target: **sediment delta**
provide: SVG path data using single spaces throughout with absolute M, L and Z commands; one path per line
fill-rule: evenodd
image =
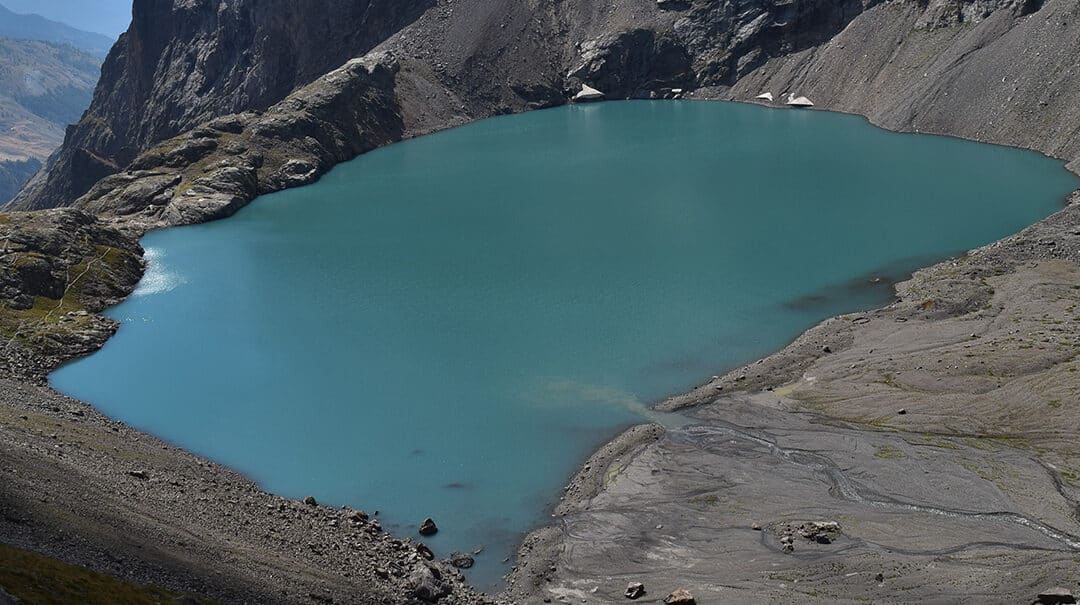
M 701 602 L 858 602 L 1029 602 L 1052 584 L 1075 588 L 1076 496 L 1077 304 L 1080 300 L 1080 212 L 1075 194 L 1066 209 L 1011 238 L 919 272 L 897 287 L 898 302 L 882 309 L 828 320 L 777 354 L 664 403 L 662 407 L 690 407 L 695 423 L 680 429 L 639 428 L 603 448 L 571 483 L 552 525 L 527 538 L 505 602 L 622 601 L 628 583 L 641 581 L 649 601 L 686 588 Z M 479 1 L 438 4 L 363 59 L 326 75 L 267 110 L 220 118 L 145 153 L 129 170 L 101 181 L 77 206 L 97 214 L 93 229 L 113 229 L 132 242 L 147 228 L 222 218 L 260 193 L 309 182 L 335 163 L 376 146 L 498 113 L 560 103 L 585 74 L 608 98 L 630 96 L 647 86 L 687 88 L 689 98 L 751 99 L 764 90 L 798 90 L 821 108 L 860 113 L 890 129 L 928 131 L 1037 149 L 1078 166 L 1080 6 L 1068 1 L 973 4 L 891 2 L 864 7 L 777 49 L 761 23 L 743 31 L 737 69 L 710 85 L 705 67 L 724 64 L 717 46 L 695 47 L 720 19 L 664 12 L 649 1 L 535 14 Z M 115 294 L 95 288 L 82 293 L 69 322 L 18 324 L 6 347 L 0 427 L 3 483 L 0 539 L 61 559 L 174 590 L 236 602 L 405 602 L 419 598 L 433 574 L 412 545 L 385 536 L 339 511 L 274 498 L 238 475 L 106 419 L 43 386 L 44 371 L 103 342 L 109 331 L 88 312 Z M 454 589 L 444 602 L 483 602 L 444 565 L 438 575 Z M 693 57 L 662 74 L 633 71 L 681 48 Z M 688 38 L 604 37 L 632 26 L 679 32 Z M 824 544 L 799 531 L 815 522 L 836 522 L 840 530 Z M 506 80 L 473 71 L 476 57 L 489 55 Z M 613 60 L 626 48 L 648 49 L 640 63 Z M 52 232 L 28 245 L 51 259 Z M 475 53 L 461 52 L 479 31 L 491 33 Z M 26 279 L 19 293 L 40 296 L 36 280 Z M 693 90 L 679 75 L 692 70 L 703 85 Z M 123 272 L 109 272 L 127 291 L 135 285 Z M 522 38 L 519 23 L 539 25 Z

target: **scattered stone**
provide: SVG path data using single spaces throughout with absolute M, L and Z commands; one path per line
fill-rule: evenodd
M 126 473 L 130 476 L 142 480 L 149 480 L 150 476 L 149 472 L 144 470 L 133 470 Z
M 426 518 L 420 526 L 418 530 L 418 534 L 425 536 L 430 536 L 435 534 L 438 532 L 438 528 L 432 518 Z
M 1041 592 L 1036 596 L 1036 603 L 1043 605 L 1074 604 L 1077 603 L 1076 597 L 1067 589 L 1059 587 L 1054 587 Z
M 665 605 L 696 605 L 696 602 L 692 594 L 688 591 L 684 589 L 677 589 L 666 597 L 663 601 Z
M 822 351 L 823 353 L 828 354 L 832 353 L 832 351 L 830 347 L 826 345 L 822 347 Z
M 757 524 L 756 522 L 751 525 L 751 529 L 756 531 L 760 531 L 762 530 L 762 526 L 758 523 Z
M 305 497 L 303 501 L 304 504 L 311 506 L 316 506 L 318 505 L 317 501 L 314 497 L 309 495 L 309 496 Z
M 472 556 L 456 551 L 450 554 L 450 562 L 454 567 L 462 569 L 468 569 L 473 567 L 475 561 Z
M 429 561 L 434 560 L 435 557 L 433 551 L 423 543 L 421 543 L 416 545 L 416 550 L 419 555 L 423 558 Z
M 362 523 L 368 521 L 369 517 L 365 512 L 361 511 L 354 511 L 349 517 L 350 520 L 357 523 Z
M 630 582 L 627 587 L 625 593 L 625 597 L 632 600 L 636 599 L 644 595 L 646 591 L 644 585 L 639 582 Z
M 884 581 L 884 575 L 881 573 L 877 573 L 874 580 L 880 583 Z
M 904 408 L 900 408 L 897 413 L 900 415 L 905 415 L 907 414 L 907 410 Z

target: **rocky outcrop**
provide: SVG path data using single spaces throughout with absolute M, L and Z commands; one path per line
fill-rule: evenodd
M 667 88 L 689 88 L 693 86 L 695 77 L 691 68 L 691 60 L 687 49 L 676 41 L 673 36 L 658 33 L 649 29 L 635 29 L 601 37 L 581 44 L 581 64 L 570 72 L 570 82 L 578 81 L 595 87 L 614 98 L 647 98 L 654 95 L 656 91 Z
M 136 159 L 126 170 L 102 180 L 75 205 L 98 216 L 125 217 L 124 225 L 139 229 L 197 223 L 230 215 L 260 194 L 311 182 L 335 164 L 376 147 L 400 140 L 403 128 L 394 92 L 397 64 L 390 55 L 377 55 L 348 62 L 265 111 L 228 115 L 207 122 L 185 134 L 159 144 Z
M 3 358 L 6 372 L 37 379 L 61 361 L 97 350 L 117 328 L 115 322 L 95 314 L 129 294 L 142 274 L 141 250 L 135 239 L 105 225 L 92 215 L 73 209 L 58 209 L 36 213 L 22 213 L 0 216 L 0 239 L 3 243 L 0 277 L 0 335 L 3 339 Z

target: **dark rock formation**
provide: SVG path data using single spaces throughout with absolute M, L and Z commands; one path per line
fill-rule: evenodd
M 436 534 L 439 530 L 435 523 L 432 519 L 429 518 L 424 520 L 422 524 L 419 526 L 418 533 L 424 536 L 430 536 Z
M 634 29 L 590 40 L 581 46 L 581 64 L 570 72 L 571 81 L 580 81 L 601 90 L 605 95 L 615 98 L 647 98 L 656 91 L 666 88 L 691 88 L 695 79 L 687 49 L 676 41 L 673 36 L 661 34 L 649 29 Z
M 5 341 L 3 352 L 8 371 L 39 378 L 58 362 L 98 349 L 115 330 L 115 322 L 95 314 L 129 294 L 142 274 L 141 249 L 133 238 L 107 226 L 93 216 L 74 209 L 59 209 L 45 212 L 0 215 L 0 241 L 4 242 L 0 262 L 4 263 L 0 276 L 0 335 Z

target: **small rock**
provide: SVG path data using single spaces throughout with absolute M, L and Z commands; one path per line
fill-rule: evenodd
M 424 544 L 421 543 L 416 545 L 416 550 L 419 555 L 425 559 L 429 561 L 433 560 L 435 557 L 433 551 L 428 547 Z
M 636 599 L 644 595 L 646 591 L 643 584 L 639 582 L 630 582 L 627 587 L 625 593 L 625 597 L 632 600 Z
M 310 506 L 316 506 L 318 505 L 317 501 L 314 497 L 309 495 L 303 499 L 303 503 Z
M 884 575 L 881 573 L 877 573 L 874 580 L 880 583 L 884 581 Z
M 150 476 L 149 472 L 144 470 L 133 470 L 126 473 L 130 476 L 142 480 L 149 480 Z
M 750 528 L 756 531 L 760 531 L 762 530 L 762 526 L 758 523 L 753 523 Z
M 905 415 L 907 414 L 907 410 L 905 408 L 901 408 L 896 412 L 900 415 Z
M 455 567 L 462 569 L 468 569 L 474 566 L 474 559 L 472 556 L 459 552 L 453 552 L 450 556 L 450 563 Z
M 828 354 L 832 352 L 831 348 L 827 345 L 822 347 L 822 352 L 826 354 Z
M 663 602 L 667 605 L 696 605 L 696 602 L 692 594 L 688 591 L 684 589 L 678 589 L 666 596 Z
M 425 536 L 430 536 L 435 534 L 438 532 L 438 528 L 432 518 L 426 518 L 420 526 L 418 530 L 419 534 Z
M 1073 604 L 1077 603 L 1076 597 L 1067 589 L 1059 587 L 1055 587 L 1043 591 L 1038 594 L 1036 598 L 1036 603 L 1044 605 Z

